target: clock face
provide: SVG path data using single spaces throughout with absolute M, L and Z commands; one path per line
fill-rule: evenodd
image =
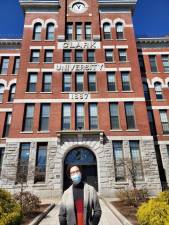
M 86 7 L 84 3 L 82 2 L 75 2 L 74 5 L 73 3 L 71 8 L 73 12 L 78 13 L 84 13 L 82 12 L 86 11 Z

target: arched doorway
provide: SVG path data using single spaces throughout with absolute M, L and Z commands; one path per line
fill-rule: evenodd
M 66 190 L 71 184 L 71 180 L 67 177 L 66 172 L 67 166 L 72 164 L 76 165 L 80 165 L 82 166 L 83 174 L 83 178 L 86 182 L 94 187 L 98 192 L 98 188 L 97 169 L 97 163 L 96 158 L 92 151 L 86 148 L 82 147 L 77 147 L 75 148 L 69 152 L 65 158 L 64 163 L 64 175 L 63 190 Z

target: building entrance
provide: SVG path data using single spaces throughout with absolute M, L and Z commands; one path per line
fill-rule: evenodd
M 97 168 L 97 163 L 95 155 L 89 149 L 82 147 L 77 147 L 70 151 L 65 158 L 64 165 L 64 175 L 63 190 L 65 190 L 71 185 L 71 181 L 68 177 L 66 173 L 67 166 L 70 165 L 81 165 L 83 172 L 83 178 L 86 182 L 94 187 L 98 192 L 98 187 Z

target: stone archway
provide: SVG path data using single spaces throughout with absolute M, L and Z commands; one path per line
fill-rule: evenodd
M 87 148 L 83 147 L 76 147 L 70 151 L 66 156 L 64 162 L 64 177 L 63 190 L 67 189 L 71 184 L 71 182 L 69 178 L 67 177 L 66 172 L 67 166 L 73 164 L 82 166 L 83 174 L 83 178 L 86 182 L 94 187 L 98 192 L 98 185 L 97 166 L 97 162 L 96 157 L 92 151 Z

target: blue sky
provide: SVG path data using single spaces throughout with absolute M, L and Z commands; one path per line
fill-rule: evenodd
M 138 0 L 138 1 L 133 19 L 134 23 L 135 31 L 137 37 L 141 37 L 144 36 L 149 37 L 153 37 L 169 35 L 169 0 Z M 0 38 L 21 38 L 22 36 L 23 24 L 24 18 L 23 13 L 19 5 L 19 0 L 0 0 Z

